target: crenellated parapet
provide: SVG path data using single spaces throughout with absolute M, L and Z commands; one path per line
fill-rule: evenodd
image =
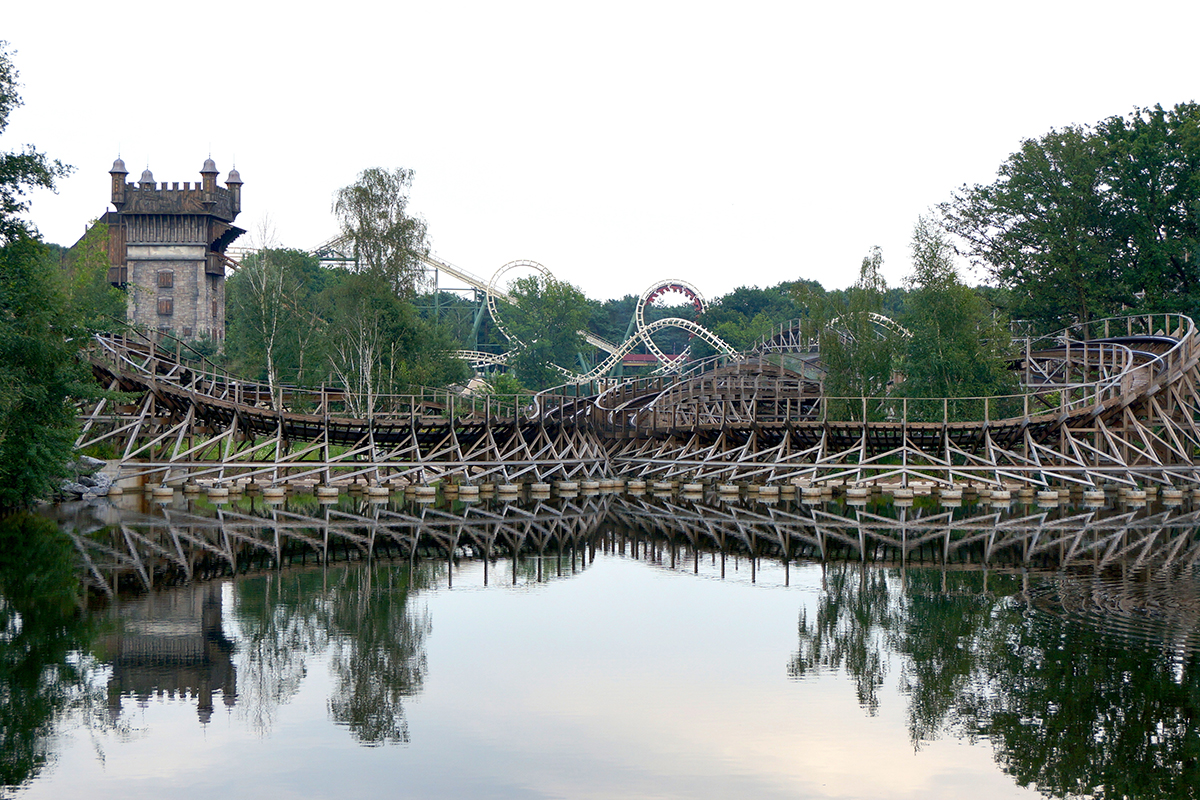
M 226 222 L 233 222 L 241 210 L 241 187 L 243 183 L 237 170 L 231 170 L 223 187 L 216 184 L 217 171 L 211 159 L 206 160 L 201 181 L 191 182 L 156 183 L 149 168 L 144 171 L 139 182 L 127 182 L 124 162 L 118 158 L 110 172 L 112 179 L 112 202 L 117 211 L 125 214 L 181 215 L 210 215 Z

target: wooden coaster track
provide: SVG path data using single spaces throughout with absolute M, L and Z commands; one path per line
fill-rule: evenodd
M 842 398 L 823 395 L 819 356 L 796 328 L 781 331 L 756 350 L 733 358 L 725 356 L 683 376 L 634 379 L 588 395 L 583 386 L 516 398 L 459 395 L 439 389 L 412 395 L 352 399 L 338 390 L 283 387 L 275 397 L 261 384 L 238 380 L 203 362 L 191 362 L 130 336 L 99 338 L 90 358 L 100 384 L 138 399 L 121 405 L 105 400 L 84 411 L 79 447 L 107 446 L 118 458 L 123 475 L 166 480 L 345 480 L 426 482 L 444 477 L 468 482 L 568 479 L 614 474 L 658 480 L 796 482 L 913 482 L 1047 485 L 1121 483 L 1200 484 L 1200 337 L 1191 318 L 1171 313 L 1098 320 L 1040 339 L 1028 339 L 1009 363 L 1022 388 L 1011 396 L 970 398 Z

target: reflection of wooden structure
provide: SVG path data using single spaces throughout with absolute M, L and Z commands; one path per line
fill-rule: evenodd
M 118 615 L 116 630 L 101 639 L 97 646 L 112 667 L 108 695 L 113 706 L 109 713 L 118 714 L 121 695 L 132 695 L 143 701 L 151 696 L 190 697 L 196 700 L 200 720 L 205 723 L 212 717 L 214 694 L 219 692 L 226 707 L 234 705 L 236 697 L 236 671 L 232 661 L 233 643 L 224 634 L 222 622 L 221 587 L 216 583 L 165 594 L 152 594 L 142 599 L 123 604 Z
M 1064 484 L 1200 483 L 1200 398 L 1200 337 L 1191 318 L 1160 314 L 1099 321 L 1026 343 L 1012 364 L 1022 391 L 1007 397 L 926 399 L 829 397 L 822 393 L 820 368 L 802 338 L 781 332 L 757 352 L 715 368 L 675 379 L 655 378 L 625 382 L 588 397 L 545 392 L 532 399 L 457 396 L 444 392 L 374 399 L 370 412 L 352 414 L 356 399 L 328 391 L 285 390 L 278 408 L 265 388 L 242 382 L 200 363 L 184 364 L 160 349 L 122 339 L 99 340 L 93 358 L 95 375 L 106 386 L 139 395 L 139 402 L 118 409 L 102 403 L 87 412 L 80 446 L 110 442 L 119 449 L 124 475 L 143 474 L 158 481 L 196 479 L 221 482 L 243 477 L 274 482 L 298 478 L 426 481 L 449 477 L 467 481 L 541 480 L 618 474 L 663 480 L 892 482 Z
M 250 569 L 401 558 L 457 559 L 466 552 L 487 559 L 507 556 L 515 561 L 525 556 L 559 555 L 584 549 L 604 519 L 612 497 L 595 495 L 575 499 L 525 504 L 471 505 L 458 511 L 421 505 L 398 508 L 365 502 L 345 502 L 308 511 L 262 504 L 256 509 L 220 508 L 209 514 L 164 507 L 151 514 L 120 510 L 99 521 L 79 518 L 64 521 L 66 530 L 81 529 L 92 533 L 71 532 L 77 547 L 85 581 L 91 590 L 112 599 L 122 590 L 147 591 L 165 584 L 182 583 L 244 572 Z M 84 505 L 78 510 L 87 515 L 95 510 Z
M 115 592 L 114 578 L 133 582 L 132 588 L 145 591 L 171 579 L 182 581 L 294 565 L 385 559 L 513 558 L 584 554 L 630 542 L 653 543 L 653 551 L 672 564 L 704 551 L 786 562 L 846 560 L 886 565 L 931 564 L 966 569 L 997 567 L 1188 570 L 1200 563 L 1200 507 L 1114 509 L 999 509 L 987 506 L 957 509 L 811 506 L 789 501 L 774 503 L 707 501 L 597 493 L 576 498 L 433 507 L 416 504 L 383 505 L 349 501 L 306 511 L 303 507 L 260 505 L 254 509 L 219 509 L 208 512 L 163 507 L 154 513 L 119 512 L 118 520 L 72 521 L 84 531 L 107 522 L 107 530 L 73 534 L 90 588 L 111 597 Z
M 982 505 L 973 509 L 926 509 L 834 508 L 780 502 L 775 504 L 724 502 L 713 504 L 674 499 L 632 498 L 614 504 L 610 516 L 625 528 L 687 545 L 689 549 L 733 552 L 772 559 L 846 560 L 900 565 L 910 563 L 957 565 L 965 568 L 1006 565 L 1059 569 L 1076 566 L 1100 569 L 1111 566 L 1189 568 L 1200 562 L 1200 509 L 1177 507 L 1153 512 L 1147 509 L 999 509 Z

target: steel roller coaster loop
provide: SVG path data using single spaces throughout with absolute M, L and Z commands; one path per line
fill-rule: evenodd
M 690 353 L 690 346 L 676 359 L 668 358 L 654 342 L 647 328 L 645 317 L 645 309 L 661 296 L 671 293 L 680 293 L 690 300 L 698 316 L 705 312 L 707 305 L 705 299 L 695 287 L 685 281 L 674 279 L 667 279 L 653 284 L 640 295 L 635 311 L 635 336 L 640 336 L 640 340 L 660 364 L 659 373 L 678 371 Z M 693 335 L 697 335 L 691 329 L 694 324 L 681 326 L 671 325 L 669 327 L 681 327 Z M 679 318 L 666 318 L 673 321 L 688 322 Z
M 853 342 L 855 338 L 854 333 L 846 324 L 850 320 L 864 316 L 870 321 L 875 332 L 879 337 L 883 338 L 890 334 L 905 339 L 909 339 L 913 336 L 909 330 L 890 318 L 875 312 L 853 312 L 831 319 L 826 325 L 827 329 L 837 332 L 842 339 L 849 342 Z
M 652 341 L 651 334 L 669 327 L 683 328 L 692 336 L 702 338 L 722 354 L 733 355 L 733 349 L 713 333 L 693 322 L 678 318 L 668 318 L 647 324 L 645 320 L 645 307 L 664 294 L 678 291 L 690 300 L 699 315 L 706 307 L 705 300 L 695 287 L 683 280 L 665 280 L 657 282 L 641 294 L 635 312 L 635 328 L 624 342 L 615 344 L 586 331 L 579 332 L 585 342 L 609 354 L 600 365 L 582 375 L 565 368 L 553 365 L 571 384 L 585 383 L 602 376 L 619 364 L 622 358 L 643 342 L 659 361 L 660 367 L 656 374 L 679 370 L 687 359 L 687 351 L 673 362 Z M 474 369 L 506 365 L 514 354 L 524 346 L 505 326 L 498 311 L 497 301 L 512 302 L 512 297 L 507 294 L 504 279 L 509 272 L 520 268 L 531 269 L 546 278 L 554 277 L 544 265 L 528 259 L 519 259 L 503 264 L 488 281 L 426 252 L 417 256 L 427 267 L 446 273 L 485 293 L 487 311 L 496 326 L 511 346 L 507 352 L 495 353 L 472 350 L 456 350 L 450 355 L 465 361 Z M 311 252 L 319 258 L 344 265 L 352 263 L 350 238 L 343 235 L 322 244 Z
M 662 295 L 673 292 L 681 293 L 690 300 L 699 314 L 706 308 L 704 298 L 696 288 L 685 281 L 672 279 L 656 282 L 641 294 L 635 309 L 635 329 L 620 345 L 614 345 L 582 331 L 585 340 L 609 353 L 603 361 L 590 371 L 580 374 L 555 365 L 556 369 L 572 384 L 587 383 L 603 376 L 619 364 L 623 358 L 641 344 L 659 361 L 661 371 L 678 370 L 685 358 L 672 360 L 653 342 L 652 334 L 670 327 L 684 330 L 694 337 L 701 338 L 724 355 L 734 355 L 734 349 L 712 332 L 692 321 L 680 318 L 666 318 L 647 323 L 645 319 L 645 307 Z M 547 268 L 535 261 L 522 259 L 506 263 L 494 273 L 486 288 L 488 312 L 497 328 L 513 346 L 511 350 L 499 356 L 463 351 L 459 355 L 475 366 L 506 363 L 512 354 L 526 345 L 504 327 L 497 305 L 497 299 L 509 300 L 504 292 L 503 277 L 517 268 L 532 269 L 548 279 L 553 277 Z
M 552 279 L 553 276 L 548 269 L 539 263 L 528 259 L 519 259 L 507 263 L 500 267 L 492 276 L 486 288 L 486 299 L 488 312 L 495 326 L 505 338 L 518 349 L 525 346 L 506 329 L 499 314 L 496 302 L 498 298 L 511 302 L 511 298 L 504 292 L 503 279 L 509 272 L 521 268 L 532 269 L 546 279 Z

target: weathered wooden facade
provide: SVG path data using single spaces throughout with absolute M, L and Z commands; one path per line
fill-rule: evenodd
M 118 157 L 109 173 L 112 177 L 112 204 L 115 210 L 108 212 L 99 220 L 109 226 L 110 283 L 129 289 L 128 320 L 148 330 L 172 334 L 186 340 L 207 337 L 221 341 L 225 334 L 225 271 L 230 262 L 224 250 L 245 231 L 232 224 L 240 211 L 242 181 L 236 168 L 229 172 L 224 187 L 216 185 L 217 169 L 211 157 L 204 162 L 199 182 L 156 183 L 150 170 L 146 168 L 137 184 L 126 181 L 127 172 L 124 162 Z

